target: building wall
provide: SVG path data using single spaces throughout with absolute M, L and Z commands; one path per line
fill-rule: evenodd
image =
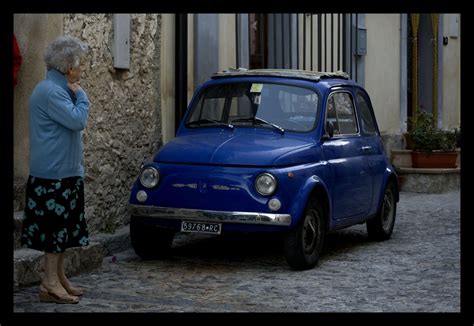
M 236 37 L 235 27 L 236 21 L 236 14 L 219 14 L 219 51 L 218 55 L 219 59 L 218 70 L 224 70 L 230 67 L 236 67 L 236 49 L 235 51 Z
M 22 184 L 29 174 L 29 149 L 28 126 L 28 100 L 31 93 L 36 84 L 41 80 L 45 78 L 46 70 L 44 64 L 38 64 L 43 62 L 43 50 L 53 39 L 62 34 L 63 26 L 63 18 L 61 14 L 51 15 L 53 14 L 14 14 L 14 30 L 23 60 L 18 76 L 18 83 L 14 90 L 14 170 L 15 183 Z M 20 191 L 23 192 L 23 187 L 20 187 Z
M 166 143 L 175 137 L 175 132 L 175 14 L 162 14 L 162 36 L 161 59 L 160 63 L 161 67 L 161 101 L 162 127 L 163 143 Z
M 165 144 L 175 137 L 175 56 L 175 14 L 162 14 L 162 36 L 161 59 L 160 64 L 162 68 L 161 81 L 161 90 L 162 126 L 163 144 Z M 194 14 L 188 14 L 187 29 L 188 48 L 187 49 L 187 104 L 191 101 L 195 89 L 194 80 Z
M 42 57 L 46 45 L 61 33 L 77 37 L 88 44 L 91 50 L 88 63 L 83 71 L 81 85 L 87 93 L 91 103 L 88 124 L 84 132 L 86 216 L 91 233 L 100 232 L 112 232 L 115 228 L 128 222 L 127 205 L 131 187 L 139 172 L 140 164 L 152 154 L 161 144 L 161 108 L 160 83 L 161 67 L 160 63 L 161 15 L 155 14 L 132 14 L 130 24 L 130 69 L 124 70 L 114 69 L 112 52 L 113 44 L 113 14 L 62 14 L 60 15 L 18 15 L 15 19 L 15 31 L 19 36 L 20 45 L 26 60 L 19 77 L 19 83 L 15 96 L 15 112 L 14 130 L 17 135 L 15 143 L 15 175 L 26 176 L 25 167 L 17 162 L 27 162 L 26 147 L 23 143 L 29 138 L 25 117 L 27 110 L 27 98 L 35 84 L 45 76 L 45 65 Z
M 448 36 L 448 44 L 443 47 L 443 84 L 442 96 L 443 114 L 442 112 L 443 122 L 442 127 L 445 129 L 449 129 L 460 126 L 461 120 L 461 52 L 461 29 L 460 14 L 444 14 L 443 20 L 444 28 L 444 36 Z M 456 27 L 456 18 L 458 22 Z M 457 35 L 455 30 L 457 26 Z
M 371 98 L 380 131 L 384 134 L 400 134 L 400 14 L 366 14 L 367 41 L 367 53 L 365 63 L 366 69 L 365 86 Z
M 153 14 L 132 14 L 130 24 L 130 69 L 124 70 L 114 69 L 112 52 L 113 32 L 113 14 L 69 14 L 64 16 L 64 30 L 66 34 L 75 36 L 87 42 L 91 48 L 91 61 L 84 74 L 83 88 L 87 91 L 91 102 L 89 122 L 84 134 L 86 179 L 86 214 L 89 218 L 90 229 L 105 232 L 113 231 L 117 226 L 128 223 L 127 205 L 131 187 L 139 171 L 140 164 L 152 154 L 161 144 L 161 129 L 160 68 L 161 15 Z

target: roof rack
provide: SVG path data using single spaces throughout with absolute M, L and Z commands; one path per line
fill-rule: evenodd
M 225 77 L 255 76 L 270 76 L 291 78 L 306 79 L 314 81 L 318 81 L 322 79 L 328 78 L 332 78 L 349 79 L 349 75 L 343 71 L 329 72 L 320 72 L 303 70 L 289 69 L 253 69 L 249 70 L 244 68 L 229 68 L 229 69 L 215 73 L 210 78 L 215 79 Z

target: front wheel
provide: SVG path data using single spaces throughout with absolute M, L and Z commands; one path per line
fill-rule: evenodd
M 317 264 L 322 250 L 326 234 L 324 212 L 322 206 L 318 203 L 311 200 L 305 209 L 302 220 L 296 228 L 288 233 L 285 237 L 284 243 L 284 247 L 286 259 L 290 267 L 296 270 L 303 270 L 312 268 Z
M 130 222 L 130 238 L 133 249 L 138 256 L 144 260 L 152 260 L 165 257 L 170 254 L 171 248 L 175 233 L 173 231 L 157 227 L 157 226 L 144 223 L 144 219 L 136 216 L 132 216 Z
M 366 222 L 367 230 L 369 239 L 379 241 L 388 240 L 391 236 L 394 227 L 396 212 L 396 200 L 395 198 L 396 194 L 395 190 L 395 186 L 393 182 L 389 182 L 385 190 L 382 206 L 374 218 Z

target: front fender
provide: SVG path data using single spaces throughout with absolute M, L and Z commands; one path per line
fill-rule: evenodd
M 326 184 L 321 178 L 315 175 L 313 175 L 307 179 L 302 187 L 291 208 L 291 214 L 292 218 L 291 227 L 296 227 L 299 223 L 301 219 L 309 199 L 311 195 L 316 188 L 320 188 L 326 195 L 328 199 L 328 212 L 328 216 L 331 216 L 332 209 L 331 206 L 330 193 Z

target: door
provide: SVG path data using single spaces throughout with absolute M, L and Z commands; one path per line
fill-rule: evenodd
M 383 179 L 387 162 L 382 142 L 371 103 L 370 99 L 367 93 L 359 87 L 355 91 L 356 103 L 359 120 L 361 138 L 365 144 L 366 148 L 365 154 L 367 157 L 370 173 L 372 177 L 372 201 L 370 213 L 374 213 L 376 209 L 375 205 L 378 203 L 378 196 L 383 193 L 381 188 L 383 184 Z
M 326 108 L 326 121 L 333 124 L 334 134 L 329 140 L 324 141 L 322 147 L 333 177 L 332 194 L 333 219 L 354 218 L 365 216 L 367 213 L 371 204 L 372 196 L 372 179 L 368 164 L 367 154 L 366 156 L 367 147 L 360 135 L 358 122 L 355 110 L 353 96 L 349 90 L 341 89 L 329 95 Z

